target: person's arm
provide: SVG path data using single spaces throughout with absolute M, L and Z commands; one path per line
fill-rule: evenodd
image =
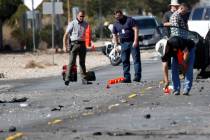
M 68 44 L 69 46 L 68 38 L 69 40 L 69 36 L 73 29 L 73 22 L 70 22 L 68 25 L 63 37 L 63 51 L 66 52 L 67 52 L 69 47 Z
M 115 46 L 117 46 L 119 43 L 119 38 L 117 34 L 113 34 L 113 41 Z
M 66 52 L 68 51 L 68 44 L 69 46 L 68 41 L 69 33 L 67 32 L 65 32 L 63 38 L 63 51 Z
M 164 88 L 167 88 L 169 86 L 169 82 L 168 71 L 168 63 L 166 62 L 162 62 L 163 70 L 163 75 L 165 84 Z
M 137 26 L 135 26 L 132 28 L 134 31 L 134 40 L 133 47 L 139 47 L 139 46 L 138 43 L 139 45 L 138 40 L 139 30 Z
M 171 23 L 170 22 L 166 22 L 162 24 L 165 26 L 171 26 Z
M 115 26 L 114 25 L 112 30 L 113 38 L 113 42 L 116 47 L 119 43 L 119 37 L 118 32 Z

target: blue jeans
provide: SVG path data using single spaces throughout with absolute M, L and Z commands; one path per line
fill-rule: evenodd
M 121 43 L 121 60 L 122 58 L 123 68 L 124 76 L 127 80 L 131 80 L 130 69 L 130 54 L 132 54 L 133 61 L 134 63 L 135 77 L 139 79 L 141 79 L 141 70 L 142 72 L 141 63 L 140 51 L 139 47 L 135 47 L 135 48 L 131 45 L 133 45 L 133 42 L 123 42 L 125 43 Z
M 183 91 L 185 92 L 189 92 L 191 90 L 193 79 L 193 68 L 195 57 L 195 48 L 193 48 L 190 50 L 189 59 L 189 65 L 187 70 L 185 74 L 185 77 L 183 87 Z M 180 92 L 181 85 L 180 84 L 179 73 L 179 69 L 177 57 L 172 57 L 171 62 L 171 70 L 172 82 L 174 90 L 174 91 L 178 91 Z

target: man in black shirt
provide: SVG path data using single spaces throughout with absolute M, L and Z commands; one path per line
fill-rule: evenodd
M 183 88 L 183 95 L 188 95 L 191 89 L 193 80 L 193 68 L 195 56 L 195 52 L 194 43 L 192 40 L 182 38 L 177 36 L 174 36 L 168 39 L 161 39 L 156 45 L 156 50 L 161 57 L 163 66 L 163 74 L 165 83 L 165 87 L 166 89 L 169 85 L 168 68 L 168 60 L 171 59 L 171 78 L 173 86 L 174 91 L 173 92 L 174 95 L 180 95 L 180 88 L 181 88 L 179 76 L 179 70 L 181 69 L 184 74 L 185 72 L 185 76 Z

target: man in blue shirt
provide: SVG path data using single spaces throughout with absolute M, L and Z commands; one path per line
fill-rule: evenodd
M 140 82 L 141 80 L 141 71 L 142 71 L 141 67 L 140 48 L 139 50 L 138 34 L 139 30 L 137 26 L 136 22 L 133 18 L 123 15 L 123 14 L 121 10 L 117 10 L 114 14 L 116 21 L 114 24 L 113 29 L 113 34 L 115 45 L 119 44 L 120 42 L 121 46 L 121 57 L 123 65 L 124 76 L 125 80 L 124 79 L 123 83 L 131 83 L 130 66 L 130 54 L 132 54 L 134 65 L 135 75 L 133 81 Z

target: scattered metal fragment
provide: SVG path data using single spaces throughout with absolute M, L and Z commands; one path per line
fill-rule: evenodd
M 87 116 L 94 115 L 94 113 L 92 112 L 85 112 L 87 113 L 83 113 L 82 116 Z
M 149 90 L 153 88 L 154 87 L 147 87 L 146 90 Z
M 121 104 L 114 104 L 112 105 L 111 105 L 107 108 L 110 110 L 115 107 L 117 107 Z
M 176 125 L 177 123 L 178 122 L 174 121 L 169 124 L 171 125 Z
M 137 96 L 137 94 L 135 93 L 132 94 L 127 97 L 129 98 L 133 98 Z
M 150 114 L 146 114 L 145 116 L 144 114 L 144 118 L 149 119 L 151 118 L 151 115 Z
M 129 132 L 107 132 L 106 134 L 110 136 L 132 136 L 136 135 L 136 134 Z
M 78 131 L 75 129 L 71 131 L 74 133 L 76 133 Z
M 88 100 L 83 100 L 83 102 L 91 102 Z
M 28 98 L 24 97 L 22 98 L 16 99 L 18 98 L 13 98 L 13 99 L 9 101 L 5 101 L 4 99 L 4 101 L 0 100 L 0 103 L 13 103 L 26 102 Z
M 57 124 L 62 122 L 62 120 L 57 119 L 55 120 L 54 120 L 50 122 L 48 122 L 48 126 L 49 125 Z
M 120 102 L 125 103 L 129 102 L 125 99 L 120 99 Z
M 29 105 L 26 103 L 22 103 L 21 102 L 20 107 L 27 107 Z
M 9 128 L 9 132 L 15 132 L 16 131 L 16 127 L 14 126 L 10 126 Z
M 92 107 L 85 107 L 85 110 L 92 110 L 94 108 Z
M 61 109 L 65 106 L 62 105 L 58 105 L 58 108 L 54 108 L 50 110 L 52 111 L 61 111 Z
M 93 136 L 101 136 L 103 134 L 100 132 L 95 132 L 94 131 Z

